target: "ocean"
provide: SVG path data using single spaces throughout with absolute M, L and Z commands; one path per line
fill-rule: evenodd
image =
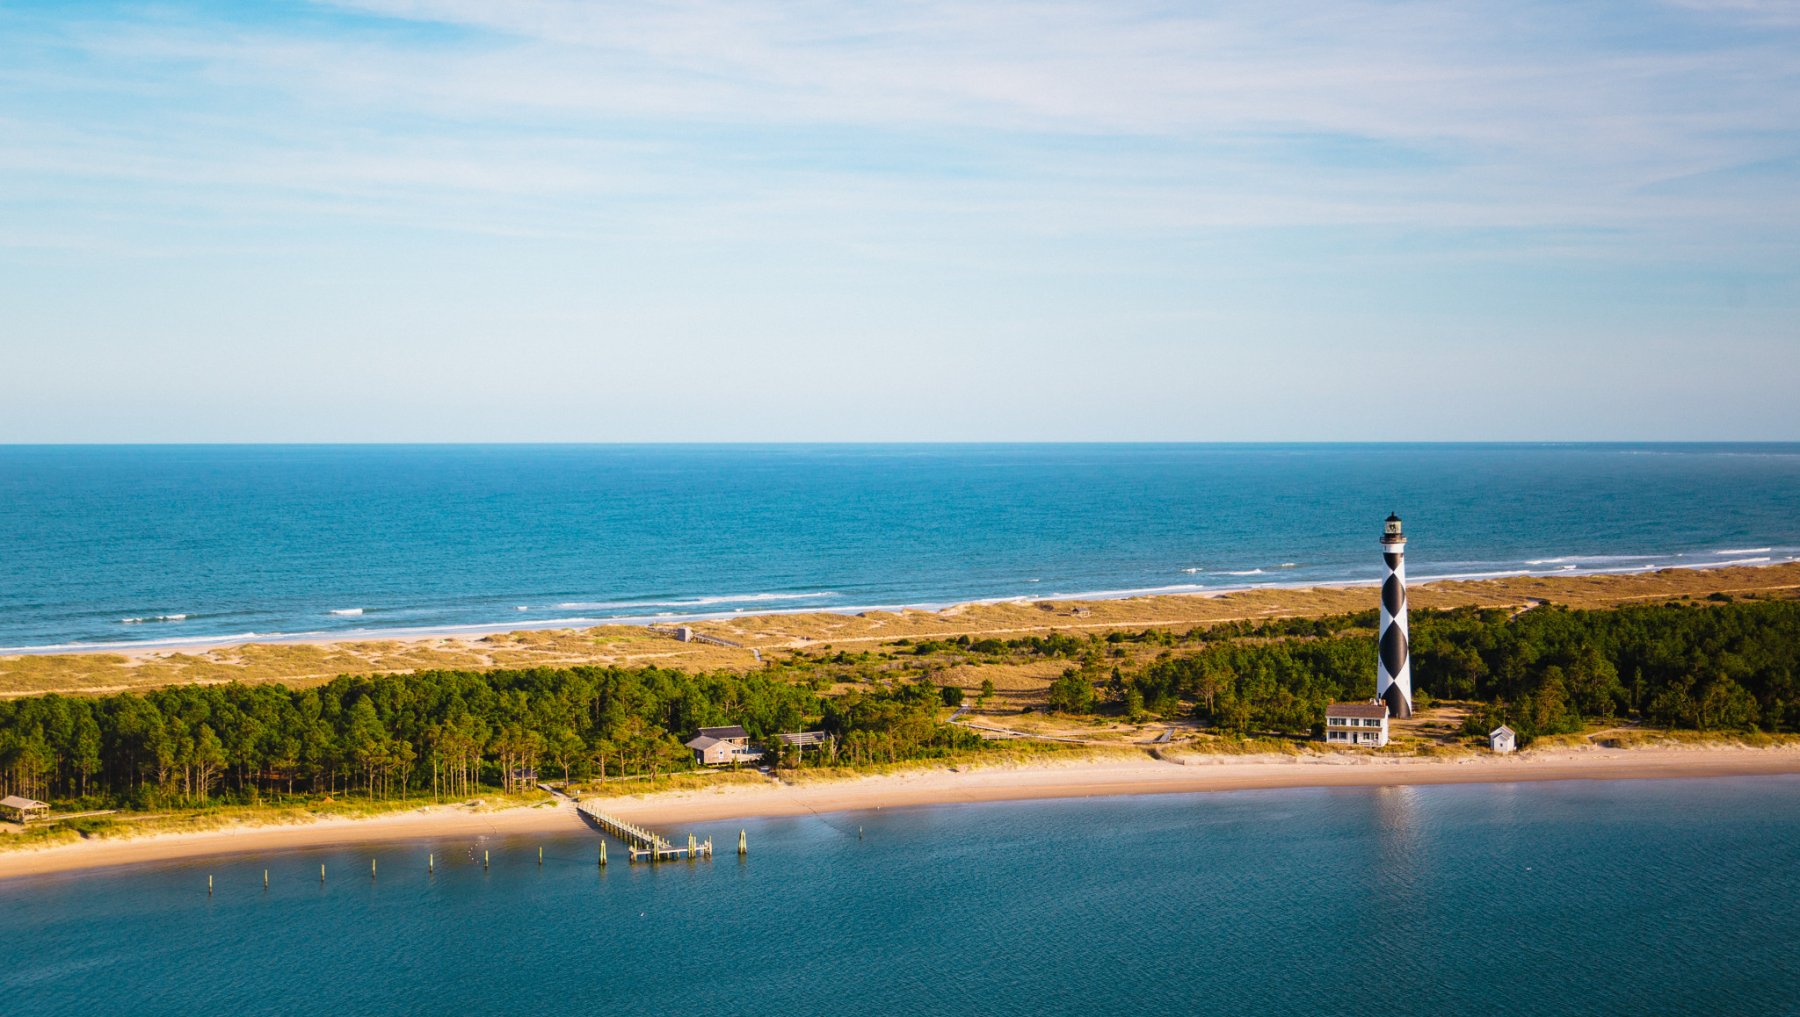
M 239 856 L 0 882 L 0 1009 L 10 1015 L 603 1014 L 1000 1015 L 1360 1013 L 1397 1015 L 1800 1014 L 1800 776 L 1701 780 L 1609 781 L 1265 791 L 929 807 L 699 825 L 693 831 L 729 846 L 747 828 L 750 857 L 650 866 L 596 866 L 597 834 L 451 840 Z
M 4 446 L 0 459 L 0 652 L 592 623 L 775 611 L 941 605 L 969 600 L 1212 590 L 1376 579 L 1380 522 L 1392 510 L 1406 518 L 1411 578 L 1598 572 L 1800 558 L 1800 445 L 1076 445 L 340 446 Z

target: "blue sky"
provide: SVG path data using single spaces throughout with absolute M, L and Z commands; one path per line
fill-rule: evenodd
M 1800 1 L 1649 3 L 814 3 L 371 0 L 337 4 L 0 4 L 0 441 L 1800 439 Z

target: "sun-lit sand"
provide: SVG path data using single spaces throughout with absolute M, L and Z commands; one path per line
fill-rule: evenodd
M 1165 761 L 1136 753 L 1014 765 L 928 768 L 846 779 L 735 781 L 708 788 L 609 798 L 604 808 L 619 817 L 680 837 L 682 825 L 752 817 L 801 817 L 816 814 L 946 804 L 1137 794 L 1589 779 L 1696 778 L 1800 773 L 1800 747 L 1753 748 L 1710 746 L 1688 748 L 1562 749 L 1500 757 L 1477 753 L 1437 759 L 1333 752 L 1301 757 L 1192 756 Z M 298 825 L 250 826 L 199 833 L 153 835 L 135 839 L 96 839 L 42 848 L 0 851 L 0 879 L 108 866 L 165 862 L 219 855 L 260 854 L 336 845 L 430 840 L 473 841 L 479 838 L 570 833 L 589 829 L 568 803 L 555 803 L 490 811 L 443 805 L 367 819 L 330 819 Z
M 1162 760 L 1124 746 L 1094 755 L 1018 763 L 918 769 L 872 776 L 785 782 L 741 777 L 704 788 L 609 799 L 609 812 L 675 834 L 681 824 L 754 816 L 801 816 L 824 812 L 1017 799 L 1276 788 L 1800 773 L 1800 745 L 1754 748 L 1713 745 L 1533 749 L 1508 758 L 1466 751 L 1438 757 L 1321 752 L 1295 756 L 1205 755 L 1174 745 Z M 231 646 L 200 650 L 0 657 L 0 695 L 48 691 L 91 693 L 191 681 L 267 680 L 313 681 L 344 673 L 582 663 L 657 664 L 695 668 L 756 666 L 747 649 L 683 644 L 632 626 L 357 642 Z M 1363 588 L 1319 587 L 1302 589 L 1267 588 L 1223 594 L 968 605 L 935 611 L 747 616 L 700 624 L 704 631 L 763 649 L 872 648 L 903 638 L 1195 625 L 1234 619 L 1344 613 L 1368 608 L 1371 595 Z M 49 847 L 0 851 L 0 878 L 83 868 L 352 843 L 538 834 L 586 829 L 567 803 L 493 810 L 444 805 L 364 819 L 333 818 L 288 825 L 243 826 L 205 832 L 92 839 Z M 1542 601 L 1592 608 L 1717 593 L 1792 596 L 1800 589 L 1800 564 L 1598 576 L 1523 577 L 1421 584 L 1411 594 L 1416 609 L 1472 605 L 1519 607 Z M 1029 663 L 985 666 L 980 676 L 1000 679 L 1001 696 L 1034 694 L 1061 664 Z M 1089 726 L 1062 740 L 1142 740 L 1142 729 L 1118 732 Z M 1041 735 L 1042 718 L 1009 712 L 1005 724 Z
M 588 664 L 748 670 L 759 666 L 751 647 L 765 654 L 827 646 L 870 650 L 895 640 L 989 635 L 1007 637 L 1057 630 L 1071 632 L 1190 626 L 1235 620 L 1339 614 L 1372 608 L 1370 589 L 1363 586 L 1317 586 L 1079 601 L 1011 601 L 922 610 L 753 615 L 696 623 L 698 630 L 744 644 L 744 649 L 677 642 L 639 626 L 605 625 L 592 628 L 412 636 L 404 638 L 302 641 L 103 653 L 57 653 L 0 657 L 0 696 L 50 692 L 96 694 L 174 684 L 238 681 L 318 682 L 341 674 Z M 1575 607 L 1601 607 L 1715 593 L 1793 596 L 1800 588 L 1800 562 L 1766 566 L 1668 570 L 1618 575 L 1546 576 L 1421 583 L 1408 591 L 1414 609 L 1478 606 L 1517 607 L 1542 600 Z

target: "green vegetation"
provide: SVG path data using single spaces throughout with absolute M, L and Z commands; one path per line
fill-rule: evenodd
M 1662 605 L 1579 611 L 1547 606 L 1521 613 L 1472 608 L 1411 614 L 1413 684 L 1419 699 L 1474 700 L 1482 706 L 1468 722 L 1469 733 L 1484 733 L 1504 720 L 1525 738 L 1581 730 L 1585 724 L 1630 716 L 1662 727 L 1717 731 L 1800 732 L 1800 604 L 1789 600 Z M 1227 732 L 1308 733 L 1320 723 L 1327 703 L 1369 696 L 1375 664 L 1372 613 L 1330 618 L 1215 627 L 1180 636 L 1161 631 L 1096 637 L 1052 688 L 1051 706 L 1067 712 L 1083 712 L 1080 684 L 1103 695 L 1099 709 L 1173 716 L 1189 715 Z M 1181 655 L 1171 652 L 1125 674 L 1115 665 L 1108 679 L 1105 646 L 1136 641 L 1194 649 Z
M 979 738 L 936 720 L 945 697 L 935 685 L 908 681 L 822 700 L 809 685 L 764 675 L 690 674 L 667 669 L 581 668 L 486 672 L 436 671 L 404 676 L 342 677 L 322 686 L 300 689 L 268 684 L 187 686 L 89 699 L 50 695 L 0 702 L 0 793 L 138 809 L 351 794 L 371 801 L 421 795 L 462 798 L 490 789 L 521 790 L 540 766 L 559 778 L 649 775 L 691 768 L 691 755 L 681 742 L 699 726 L 741 723 L 757 738 L 818 724 L 833 735 L 833 762 L 860 764 L 930 758 L 979 746 Z
M 778 765 L 870 769 L 922 759 L 949 760 L 1012 751 L 940 720 L 978 680 L 983 705 L 998 694 L 992 675 L 1060 673 L 1048 685 L 1027 686 L 1030 704 L 1068 715 L 1195 719 L 1228 742 L 1257 737 L 1293 738 L 1315 732 L 1328 702 L 1369 696 L 1375 664 L 1373 611 L 1332 617 L 1231 623 L 1193 629 L 900 641 L 876 650 L 793 652 L 748 675 L 649 668 L 585 667 L 348 676 L 309 689 L 267 684 L 186 685 L 94 698 L 49 695 L 0 701 L 0 791 L 81 807 L 205 809 L 295 801 L 375 804 L 425 796 L 446 800 L 527 789 L 536 771 L 560 779 L 661 778 L 693 768 L 682 742 L 699 726 L 741 723 L 759 741 L 781 731 L 822 728 L 832 736 L 824 753 L 781 753 Z M 1474 736 L 1505 720 L 1528 741 L 1627 718 L 1670 729 L 1776 734 L 1800 731 L 1800 602 L 1739 598 L 1583 611 L 1544 606 L 1520 613 L 1472 608 L 1412 614 L 1412 662 L 1417 696 L 1475 704 L 1464 731 Z

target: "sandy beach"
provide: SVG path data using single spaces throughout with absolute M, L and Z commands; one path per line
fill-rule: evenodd
M 58 693 L 92 695 L 169 685 L 273 681 L 314 684 L 342 674 L 401 673 L 423 670 L 558 667 L 582 664 L 746 671 L 761 667 L 764 655 L 825 646 L 877 650 L 898 640 L 1162 628 L 1181 629 L 1227 621 L 1326 616 L 1363 610 L 1371 603 L 1367 585 L 1346 584 L 1081 600 L 1010 601 L 966 604 L 935 610 L 751 614 L 695 623 L 695 629 L 738 646 L 677 642 L 642 626 L 619 624 L 546 630 L 512 628 L 387 638 L 317 637 L 266 643 L 215 643 L 172 647 L 149 645 L 114 651 L 0 655 L 0 696 Z M 1788 598 L 1800 591 L 1800 562 L 1758 566 L 1679 568 L 1624 574 L 1549 575 L 1417 583 L 1408 590 L 1414 608 L 1494 607 L 1519 608 L 1541 602 L 1593 609 L 1717 594 Z
M 1447 758 L 1385 757 L 1333 753 L 1304 757 L 1193 756 L 1166 761 L 1131 755 L 992 767 L 927 768 L 858 778 L 722 784 L 718 787 L 612 798 L 604 808 L 616 816 L 679 836 L 681 824 L 759 817 L 784 817 L 927 805 L 1141 794 L 1534 781 L 1736 777 L 1800 773 L 1800 746 L 1772 748 L 1721 747 L 1551 750 L 1501 757 L 1474 754 Z M 0 851 L 0 879 L 112 866 L 178 861 L 218 855 L 268 853 L 347 844 L 565 833 L 588 829 L 571 804 L 565 802 L 490 811 L 442 805 L 368 819 L 328 819 L 302 824 L 239 827 L 198 833 L 152 835 L 134 839 L 97 839 L 43 848 Z

